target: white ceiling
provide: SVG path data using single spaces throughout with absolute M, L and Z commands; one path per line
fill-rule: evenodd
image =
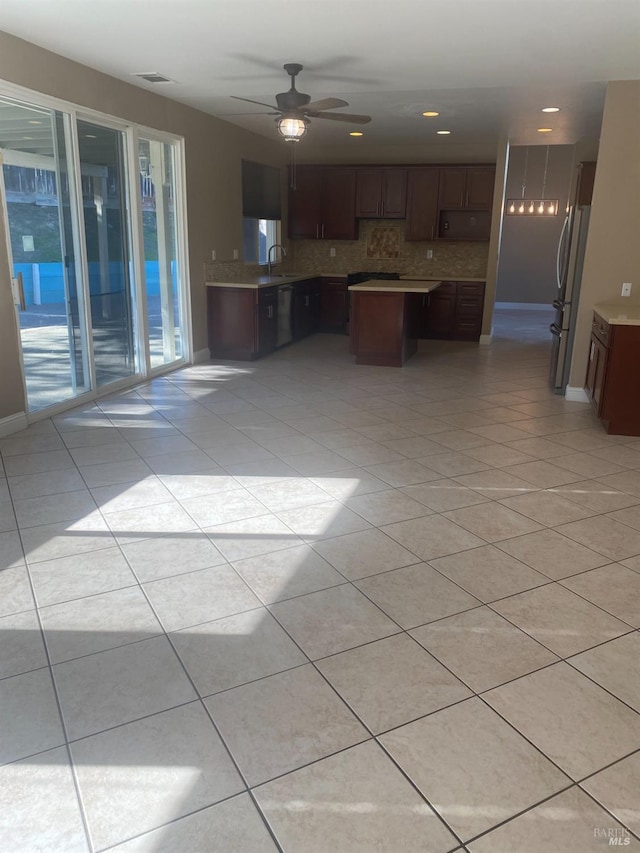
M 119 78 L 213 114 L 264 136 L 276 138 L 273 116 L 240 114 L 261 109 L 229 98 L 233 94 L 273 104 L 274 94 L 288 89 L 289 80 L 281 66 L 288 61 L 305 65 L 296 85 L 315 99 L 337 95 L 350 103 L 344 111 L 369 114 L 374 118 L 358 141 L 347 137 L 352 125 L 315 119 L 303 143 L 306 155 L 318 149 L 360 153 L 363 147 L 399 146 L 411 151 L 438 145 L 443 153 L 454 146 L 494 146 L 500 136 L 508 136 L 513 144 L 565 144 L 598 137 L 607 80 L 640 79 L 640 0 L 256 0 L 2 0 L 2 28 L 6 31 Z M 132 76 L 134 72 L 158 71 L 176 82 L 151 85 Z M 549 117 L 539 112 L 543 106 L 560 106 L 563 111 Z M 420 114 L 429 108 L 441 112 L 437 119 L 426 119 Z M 436 129 L 451 129 L 451 137 L 436 136 Z M 553 127 L 553 133 L 538 134 L 540 126 Z

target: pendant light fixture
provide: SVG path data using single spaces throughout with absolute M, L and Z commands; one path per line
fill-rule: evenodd
M 522 187 L 520 199 L 508 199 L 506 206 L 507 215 L 530 215 L 538 217 L 556 215 L 558 211 L 558 199 L 545 199 L 549 154 L 549 146 L 546 147 L 545 160 L 541 193 L 541 197 L 537 199 L 529 198 L 525 198 L 528 165 L 529 147 L 527 146 L 525 154 Z

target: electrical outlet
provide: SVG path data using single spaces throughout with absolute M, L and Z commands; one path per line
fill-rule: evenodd
M 239 258 L 239 250 L 237 249 L 233 249 L 233 260 L 238 260 Z
M 215 249 L 211 251 L 211 259 L 212 261 L 216 261 L 216 251 Z
M 621 296 L 626 297 L 630 297 L 631 295 L 632 287 L 632 283 L 628 282 L 622 284 Z
M 333 247 L 331 247 L 329 251 L 330 257 L 336 257 L 336 249 Z
M 428 249 L 426 253 L 426 256 L 428 260 L 433 259 L 433 250 L 429 249 Z

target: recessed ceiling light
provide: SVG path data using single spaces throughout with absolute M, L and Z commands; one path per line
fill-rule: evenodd
M 560 108 L 556 107 L 547 107 L 540 110 L 544 113 L 555 113 L 560 111 Z
M 440 113 L 436 111 L 426 111 L 422 113 L 423 116 L 428 117 L 435 117 L 439 115 L 440 115 Z
M 350 136 L 355 137 L 361 137 L 364 135 L 363 132 L 357 131 L 353 131 L 349 133 Z
M 448 130 L 438 130 L 437 133 L 439 135 L 450 135 L 452 131 Z
M 539 128 L 538 127 L 537 132 L 544 133 L 552 132 L 553 129 L 551 128 Z

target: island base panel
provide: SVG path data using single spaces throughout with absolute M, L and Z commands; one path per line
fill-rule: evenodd
M 356 364 L 399 367 L 417 351 L 417 341 L 413 335 L 409 337 L 410 304 L 409 293 L 369 292 L 352 292 L 351 342 L 349 351 L 356 356 Z

